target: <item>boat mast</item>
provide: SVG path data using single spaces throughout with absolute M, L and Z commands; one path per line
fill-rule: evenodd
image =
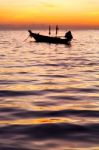
M 56 27 L 56 36 L 57 36 L 59 28 L 57 24 Z
M 49 35 L 51 35 L 51 26 L 49 24 Z

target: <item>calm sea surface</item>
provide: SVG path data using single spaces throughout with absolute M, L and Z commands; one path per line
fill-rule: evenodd
M 85 30 L 81 31 L 72 31 L 74 38 L 71 46 L 40 43 L 36 43 L 30 38 L 24 41 L 28 35 L 27 31 L 0 31 L 0 150 L 99 150 L 99 30 Z M 60 31 L 59 35 L 64 35 L 65 31 Z M 43 35 L 43 33 L 47 34 L 48 31 L 40 31 Z

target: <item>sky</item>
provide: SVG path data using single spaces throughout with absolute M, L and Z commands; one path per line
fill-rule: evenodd
M 0 27 L 7 27 L 11 26 L 20 27 L 26 27 L 30 25 L 32 25 L 40 27 L 40 25 L 45 25 L 45 26 L 49 24 L 51 25 L 55 25 L 58 24 L 62 26 L 65 26 L 77 28 L 99 28 L 99 0 L 0 0 Z

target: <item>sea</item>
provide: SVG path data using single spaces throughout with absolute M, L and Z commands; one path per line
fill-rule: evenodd
M 28 37 L 28 30 L 7 30 L 5 31 L 0 31 L 0 150 L 99 150 L 99 30 L 72 30 L 73 38 L 71 45 L 58 44 L 36 43 L 33 38 Z M 31 30 L 35 32 L 42 34 L 48 35 L 48 30 Z M 64 30 L 60 30 L 58 34 L 60 36 L 64 36 L 65 32 Z M 55 31 L 52 31 L 52 35 L 55 36 Z

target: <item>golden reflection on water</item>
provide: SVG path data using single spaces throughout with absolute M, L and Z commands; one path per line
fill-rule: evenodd
M 8 126 L 8 124 L 11 125 L 19 125 L 17 124 L 24 125 L 29 125 L 40 124 L 44 124 L 51 123 L 49 124 L 54 123 L 70 123 L 83 125 L 87 123 L 92 123 L 97 121 L 98 123 L 99 119 L 95 118 L 90 118 L 86 117 L 86 118 L 81 117 L 83 118 L 79 117 L 74 117 L 70 116 L 68 119 L 68 117 L 64 118 L 66 117 L 62 117 L 58 118 L 60 117 L 57 117 L 53 118 L 55 117 L 51 118 L 47 117 L 48 118 L 33 119 L 27 119 L 29 118 L 25 119 L 20 119 L 14 120 L 10 120 L 6 121 L 8 120 L 4 120 L 2 121 L 1 119 L 0 124 L 1 125 L 7 124 Z
M 34 103 L 38 101 L 36 100 L 39 100 L 39 102 L 45 102 L 42 100 L 37 99 L 33 98 L 35 99 L 33 100 L 27 98 L 27 99 L 22 98 L 24 99 L 21 99 L 21 101 L 16 99 L 16 101 L 14 101 L 11 103 L 9 103 L 13 100 L 12 99 L 8 99 L 5 103 L 6 104 L 2 103 L 2 99 L 1 101 L 0 108 L 4 107 L 7 108 L 17 108 L 27 110 L 35 110 L 33 111 L 38 110 L 36 111 L 46 110 L 44 111 L 48 110 L 51 111 L 49 110 L 53 111 L 64 110 L 68 109 L 66 110 L 87 110 L 85 109 L 90 110 L 97 110 L 97 111 L 99 110 L 98 105 L 98 103 L 94 103 L 94 104 L 91 102 L 87 101 L 85 102 L 83 101 L 79 103 L 77 102 L 76 101 L 74 105 L 74 103 L 72 100 L 70 104 L 69 102 L 64 103 L 64 105 L 63 105 L 61 100 L 60 102 L 60 106 L 59 103 L 57 105 L 57 101 L 53 106 L 53 102 L 52 105 L 40 106 L 36 106 L 38 105 Z M 32 102 L 32 106 L 31 104 Z M 83 104 L 83 108 L 82 106 Z

